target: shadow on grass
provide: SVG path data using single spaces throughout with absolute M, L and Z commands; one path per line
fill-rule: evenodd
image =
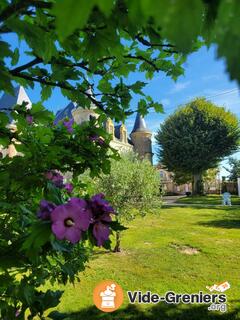
M 223 211 L 228 212 L 233 212 L 235 211 L 239 213 L 240 206 L 220 206 L 222 205 L 217 206 L 205 205 L 200 205 L 188 204 L 187 206 L 183 205 L 176 204 L 174 205 L 169 204 L 167 205 L 162 205 L 161 209 L 162 208 L 171 210 L 174 209 L 180 209 L 178 208 L 186 209 L 203 210 L 210 209 Z
M 65 320 L 108 320 L 112 319 L 119 320 L 215 320 L 231 320 L 238 319 L 239 313 L 239 309 L 235 309 L 234 311 L 222 313 L 220 311 L 216 312 L 208 311 L 208 306 L 190 306 L 182 308 L 177 305 L 167 305 L 162 303 L 153 307 L 144 310 L 134 305 L 128 305 L 125 309 L 120 309 L 112 313 L 104 313 L 99 310 L 94 306 L 81 310 L 81 311 L 69 314 L 66 314 Z
M 232 219 L 224 219 L 220 220 L 216 220 L 205 222 L 200 222 L 199 225 L 211 227 L 225 228 L 228 229 L 236 229 L 240 228 L 240 220 Z

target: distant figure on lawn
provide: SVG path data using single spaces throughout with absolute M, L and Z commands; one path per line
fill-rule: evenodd
M 231 206 L 231 194 L 224 188 L 222 195 L 222 203 L 224 206 L 227 205 Z

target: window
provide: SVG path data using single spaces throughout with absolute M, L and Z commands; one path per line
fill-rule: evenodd
M 167 178 L 166 177 L 165 173 L 162 171 L 160 171 L 160 177 L 163 179 Z

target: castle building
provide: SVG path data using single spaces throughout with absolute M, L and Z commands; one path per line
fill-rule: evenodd
M 111 147 L 112 147 L 120 152 L 127 152 L 132 150 L 139 154 L 140 158 L 149 160 L 152 164 L 153 153 L 152 152 L 152 144 L 151 139 L 152 135 L 151 131 L 147 127 L 145 121 L 142 116 L 138 113 L 136 117 L 133 129 L 129 138 L 126 126 L 123 124 L 114 124 L 111 118 L 106 120 L 105 127 L 107 132 L 112 135 Z M 55 124 L 65 119 L 65 118 L 74 119 L 75 123 L 80 124 L 89 120 L 93 117 L 97 118 L 99 114 L 95 113 L 96 107 L 92 102 L 89 108 L 83 108 L 79 106 L 74 102 L 70 102 L 67 106 L 56 113 Z M 0 112 L 3 111 L 9 114 L 12 108 L 17 104 L 27 103 L 29 108 L 31 108 L 32 103 L 23 87 L 19 86 L 14 89 L 14 96 L 5 93 L 0 100 Z M 17 153 L 13 150 L 14 146 L 10 144 L 8 152 L 12 157 Z M 91 90 L 88 92 L 92 94 Z

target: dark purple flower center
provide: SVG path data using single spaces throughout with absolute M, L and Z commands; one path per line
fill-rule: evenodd
M 75 222 L 70 218 L 68 218 L 64 220 L 64 225 L 67 227 L 71 227 L 75 225 Z

